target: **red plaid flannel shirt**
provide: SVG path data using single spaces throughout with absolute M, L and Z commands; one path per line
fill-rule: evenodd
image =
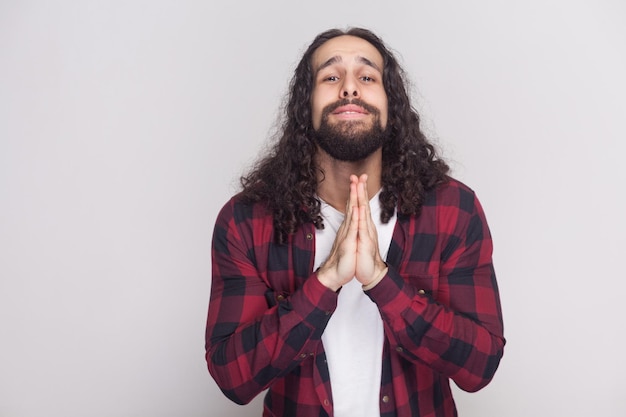
M 480 204 L 471 190 L 453 179 L 428 194 L 420 217 L 399 215 L 387 259 L 389 271 L 382 281 L 366 293 L 380 310 L 385 332 L 379 402 L 381 417 L 457 416 L 449 384 L 450 378 L 464 391 L 477 391 L 490 382 L 502 356 L 505 342 L 498 289 L 491 258 L 492 244 L 488 227 Z M 321 336 L 337 304 L 337 294 L 320 284 L 314 271 L 315 229 L 309 223 L 293 234 L 286 245 L 275 245 L 272 215 L 261 204 L 245 205 L 233 198 L 220 212 L 214 229 L 212 253 L 213 274 L 206 333 L 206 358 L 210 372 L 225 395 L 236 403 L 244 404 L 269 387 L 264 402 L 264 416 L 320 417 L 333 415 L 330 381 Z

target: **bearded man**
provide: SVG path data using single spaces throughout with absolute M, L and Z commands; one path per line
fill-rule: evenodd
M 331 417 L 457 416 L 449 379 L 465 391 L 477 391 L 490 382 L 500 362 L 505 342 L 499 296 L 492 260 L 492 241 L 482 208 L 473 191 L 448 175 L 449 168 L 420 130 L 420 118 L 410 104 L 402 69 L 381 39 L 367 29 L 355 28 L 345 31 L 334 29 L 319 34 L 304 54 L 292 79 L 282 133 L 271 152 L 260 160 L 242 180 L 242 191 L 231 199 L 219 213 L 214 230 L 212 252 L 212 283 L 206 334 L 206 355 L 209 371 L 226 397 L 243 405 L 266 389 L 263 416 Z

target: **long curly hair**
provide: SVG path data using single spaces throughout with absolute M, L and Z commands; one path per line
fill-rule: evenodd
M 334 37 L 346 35 L 356 36 L 369 42 L 379 51 L 384 60 L 383 83 L 388 101 L 388 126 L 391 130 L 390 138 L 382 147 L 382 189 L 379 195 L 382 208 L 381 221 L 387 223 L 397 208 L 399 214 L 410 215 L 420 213 L 425 193 L 447 180 L 448 166 L 438 155 L 434 147 L 426 138 L 420 128 L 420 117 L 411 105 L 407 92 L 404 72 L 393 55 L 378 36 L 364 28 L 351 28 L 347 30 L 332 29 L 319 34 L 313 41 L 303 55 L 292 78 L 281 131 L 276 142 L 266 156 L 262 157 L 240 181 L 242 190 L 239 196 L 245 202 L 263 202 L 273 214 L 276 243 L 283 244 L 303 223 L 312 222 L 318 230 L 324 227 L 320 211 L 321 203 L 316 194 L 319 169 L 315 163 L 316 146 L 312 134 L 311 99 L 314 83 L 314 74 L 311 65 L 312 54 L 323 44 Z

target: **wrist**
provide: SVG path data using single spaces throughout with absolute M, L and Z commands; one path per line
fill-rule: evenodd
M 368 283 L 367 284 L 363 284 L 362 287 L 363 291 L 367 291 L 375 287 L 386 275 L 388 271 L 388 268 L 385 262 L 385 267 L 375 275 L 374 279 Z
M 317 278 L 319 282 L 327 288 L 335 292 L 337 292 L 341 286 L 336 283 L 336 280 L 334 280 L 328 277 L 328 275 L 327 271 L 322 271 L 324 270 L 320 269 L 317 272 Z

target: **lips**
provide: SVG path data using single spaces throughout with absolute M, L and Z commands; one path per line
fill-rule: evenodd
M 367 113 L 369 112 L 362 107 L 354 104 L 351 104 L 347 105 L 341 106 L 332 111 L 332 114 L 336 115 L 345 114 L 347 115 L 352 114 L 369 114 Z
M 356 115 L 354 116 L 369 114 L 369 112 L 362 107 L 355 104 L 349 104 L 347 105 L 338 107 L 334 110 L 333 110 L 332 114 L 340 116 L 345 116 Z
M 358 98 L 352 99 L 342 99 L 325 106 L 322 112 L 322 120 L 328 120 L 329 115 L 330 116 L 337 120 L 355 120 L 357 121 L 366 119 L 368 117 L 373 116 L 377 118 L 380 117 L 380 111 L 375 107 Z

